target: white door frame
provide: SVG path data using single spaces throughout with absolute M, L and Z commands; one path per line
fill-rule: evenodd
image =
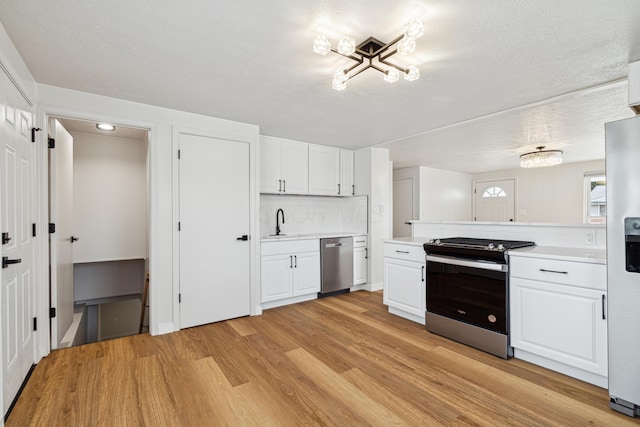
M 173 256 L 173 323 L 177 329 L 180 324 L 179 285 L 180 272 L 179 267 L 179 236 L 178 232 L 179 210 L 179 173 L 178 154 L 180 134 L 184 134 L 249 143 L 249 163 L 250 231 L 250 315 L 258 315 L 262 314 L 259 273 L 260 264 L 259 259 L 260 231 L 258 223 L 259 216 L 257 211 L 259 206 L 259 186 L 258 177 L 260 172 L 258 168 L 258 138 L 249 138 L 228 132 L 200 130 L 174 126 L 172 142 L 172 186 L 173 208 L 172 216 L 173 220 L 172 250 Z
M 37 360 L 49 354 L 51 350 L 51 335 L 49 317 L 50 297 L 49 282 L 48 278 L 49 258 L 48 225 L 49 219 L 48 196 L 49 175 L 48 160 L 48 138 L 46 130 L 49 117 L 59 117 L 99 122 L 107 122 L 122 126 L 148 129 L 148 143 L 147 158 L 150 159 L 154 156 L 157 149 L 153 143 L 155 133 L 153 123 L 137 121 L 126 118 L 86 112 L 87 111 L 56 107 L 40 104 L 37 110 L 35 127 L 39 127 L 43 130 L 36 132 L 36 154 L 38 170 L 37 187 L 38 200 L 37 225 L 37 235 L 39 239 L 38 255 L 35 259 L 35 268 L 38 272 L 38 277 L 44 278 L 36 286 L 37 295 L 40 295 L 36 311 L 39 319 L 38 344 L 38 351 Z M 154 319 L 152 307 L 156 305 L 153 293 L 150 289 L 149 295 L 150 329 L 152 324 L 157 326 L 158 321 Z M 155 264 L 151 249 L 154 237 L 153 233 L 149 233 L 149 264 L 150 274 L 153 274 Z M 152 193 L 150 192 L 149 227 L 151 231 L 154 222 Z M 151 172 L 152 162 L 148 161 L 149 189 L 153 184 L 153 176 Z
M 477 184 L 491 182 L 510 180 L 514 180 L 514 221 L 517 222 L 519 221 L 518 214 L 518 196 L 517 198 L 518 190 L 518 181 L 516 176 L 509 176 L 511 177 L 506 177 L 490 179 L 472 180 L 472 187 L 473 191 L 472 196 L 472 218 L 476 218 L 476 192 Z

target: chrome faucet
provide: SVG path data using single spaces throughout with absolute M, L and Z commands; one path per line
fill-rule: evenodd
M 280 231 L 279 214 L 282 213 L 282 222 L 284 225 L 285 221 L 284 212 L 282 209 L 278 209 L 276 213 L 276 235 L 280 235 Z

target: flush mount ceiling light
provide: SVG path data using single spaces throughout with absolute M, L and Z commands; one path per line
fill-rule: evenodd
M 404 33 L 389 43 L 384 43 L 372 37 L 365 40 L 356 46 L 355 42 L 352 38 L 344 37 L 338 42 L 336 50 L 332 46 L 328 38 L 324 35 L 320 35 L 314 40 L 313 51 L 318 54 L 323 55 L 333 52 L 353 60 L 357 63 L 349 67 L 339 68 L 334 75 L 332 88 L 339 91 L 345 89 L 347 81 L 366 70 L 372 68 L 384 74 L 384 80 L 390 83 L 396 82 L 402 73 L 406 81 L 414 81 L 418 79 L 420 74 L 419 69 L 415 66 L 402 67 L 386 61 L 395 54 L 407 55 L 413 52 L 416 46 L 416 39 L 424 34 L 424 24 L 417 19 L 413 19 L 404 26 Z M 372 63 L 375 58 L 377 63 Z
M 544 150 L 545 146 L 539 146 L 535 148 L 539 151 L 526 153 L 520 156 L 520 165 L 524 168 L 533 168 L 554 166 L 562 163 L 563 152 L 560 150 Z
M 106 131 L 115 131 L 116 127 L 114 125 L 105 123 L 99 123 L 95 125 L 99 130 Z

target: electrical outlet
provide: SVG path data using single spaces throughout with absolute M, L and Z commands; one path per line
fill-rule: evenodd
M 588 231 L 586 234 L 586 243 L 587 245 L 591 245 L 595 243 L 595 236 L 593 231 Z

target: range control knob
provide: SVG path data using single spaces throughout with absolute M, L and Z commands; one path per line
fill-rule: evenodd
M 440 240 L 441 239 L 436 239 L 434 243 L 437 245 L 441 245 L 442 244 Z
M 493 250 L 495 247 L 493 243 L 489 243 L 488 245 L 488 249 L 491 250 Z
M 497 248 L 500 251 L 504 251 L 505 249 L 504 245 L 503 244 L 499 244 Z

